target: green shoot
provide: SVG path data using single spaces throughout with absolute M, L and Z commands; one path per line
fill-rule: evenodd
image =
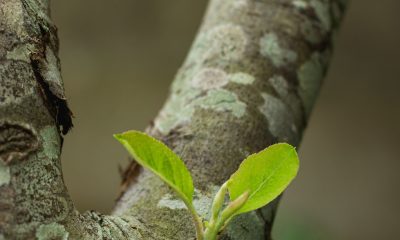
M 288 144 L 284 143 L 275 144 L 255 154 L 248 156 L 241 164 L 238 170 L 221 187 L 214 198 L 211 208 L 211 216 L 209 220 L 202 222 L 193 205 L 193 200 L 194 188 L 191 175 L 183 162 L 174 152 L 161 142 L 143 133 L 136 131 L 127 131 L 129 132 L 113 135 L 128 151 L 139 164 L 153 172 L 169 185 L 183 201 L 191 214 L 195 224 L 196 230 L 196 235 L 198 240 L 215 240 L 219 234 L 235 216 L 244 213 L 258 209 L 266 205 L 280 195 L 294 178 L 298 172 L 299 162 L 295 148 Z M 229 190 L 230 202 L 225 203 L 225 196 Z

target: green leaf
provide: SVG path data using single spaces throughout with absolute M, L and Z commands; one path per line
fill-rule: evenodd
M 183 162 L 174 152 L 161 142 L 141 132 L 135 131 L 128 131 L 121 134 L 115 134 L 114 137 L 123 145 L 139 164 L 155 173 L 171 187 L 172 187 L 187 205 L 192 203 L 194 189 L 191 175 Z
M 279 144 L 274 144 L 258 153 L 251 155 L 244 160 L 237 171 L 232 175 L 228 184 L 228 188 L 231 201 L 236 199 L 245 192 L 249 191 L 250 194 L 246 203 L 235 213 L 238 214 L 248 212 L 264 206 L 281 194 L 297 174 L 299 166 L 299 160 L 295 148 L 288 144 L 284 143 L 277 143 Z

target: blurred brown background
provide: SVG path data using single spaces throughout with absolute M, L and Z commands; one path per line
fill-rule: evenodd
M 334 58 L 300 150 L 301 158 L 301 168 L 300 175 L 284 196 L 277 218 L 274 234 L 277 240 L 302 239 L 335 239 L 354 240 L 399 239 L 400 231 L 399 217 L 400 209 L 399 177 L 400 163 L 399 150 L 400 124 L 400 69 L 399 62 L 400 46 L 400 0 L 362 1 L 353 0 L 337 40 Z M 60 32 L 62 69 L 70 104 L 75 115 L 75 128 L 66 138 L 63 155 L 64 178 L 76 205 L 81 210 L 93 209 L 109 213 L 117 194 L 120 180 L 117 168 L 118 164 L 127 165 L 127 152 L 112 138 L 112 134 L 130 129 L 144 129 L 161 107 L 168 93 L 168 87 L 177 69 L 183 61 L 200 22 L 206 4 L 206 0 L 140 0 L 99 1 L 91 0 L 70 0 L 66 1 L 53 1 L 52 14 Z

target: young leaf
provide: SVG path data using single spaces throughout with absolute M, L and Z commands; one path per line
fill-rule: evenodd
M 297 174 L 299 163 L 298 157 L 295 148 L 288 144 L 284 143 L 278 143 L 267 148 L 258 153 L 250 155 L 241 164 L 239 168 L 231 177 L 228 186 L 229 193 L 231 201 L 236 199 L 245 192 L 249 190 L 249 196 L 247 202 L 234 214 L 236 215 L 254 210 L 264 206 L 280 195 Z
M 166 182 L 171 187 L 172 187 L 187 205 L 191 205 L 193 197 L 194 189 L 191 175 L 181 159 L 171 150 L 161 142 L 143 133 L 136 131 L 128 131 L 121 134 L 115 134 L 114 137 L 123 145 L 139 164 L 153 172 Z

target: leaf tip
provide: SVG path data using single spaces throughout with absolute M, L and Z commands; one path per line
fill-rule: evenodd
M 113 134 L 114 139 L 115 139 L 119 141 L 121 141 L 123 137 L 123 134 Z

